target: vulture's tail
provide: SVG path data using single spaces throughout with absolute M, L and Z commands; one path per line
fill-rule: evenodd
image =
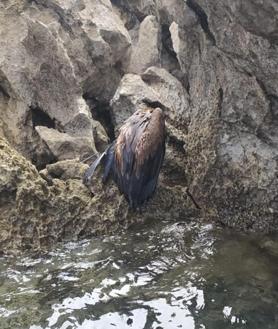
M 100 164 L 104 166 L 104 172 L 102 180 L 104 184 L 106 182 L 108 178 L 114 162 L 114 141 L 113 143 L 109 145 L 106 149 L 90 166 L 85 172 L 83 178 L 83 184 L 87 186 L 90 186 L 92 178 L 97 168 Z

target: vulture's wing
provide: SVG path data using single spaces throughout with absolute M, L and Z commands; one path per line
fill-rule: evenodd
M 114 174 L 114 178 L 120 190 L 125 196 L 133 209 L 141 205 L 152 196 L 156 188 L 159 172 L 164 158 L 165 150 L 165 129 L 164 116 L 161 109 L 147 109 L 147 110 L 135 112 L 125 123 L 121 129 L 115 145 Z

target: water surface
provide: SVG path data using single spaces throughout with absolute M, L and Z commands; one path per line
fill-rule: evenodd
M 92 329 L 127 328 L 146 329 L 151 328 L 222 329 L 231 328 L 278 329 L 278 237 L 264 237 L 240 234 L 214 227 L 210 224 L 155 222 L 115 236 L 64 244 L 42 257 L 0 258 L 0 329 L 76 329 Z

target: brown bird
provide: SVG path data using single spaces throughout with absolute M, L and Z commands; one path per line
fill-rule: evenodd
M 102 181 L 105 183 L 111 175 L 117 185 L 120 191 L 125 197 L 128 202 L 130 207 L 135 210 L 139 208 L 154 194 L 157 184 L 159 173 L 163 162 L 165 151 L 165 120 L 163 112 L 160 108 L 153 108 L 147 107 L 143 109 L 136 111 L 132 116 L 128 118 L 120 129 L 118 137 L 92 164 L 85 173 L 83 181 L 85 185 L 89 186 L 93 175 L 99 164 L 103 164 L 104 170 Z

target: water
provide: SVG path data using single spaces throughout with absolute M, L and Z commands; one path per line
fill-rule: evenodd
M 95 239 L 74 243 L 66 243 L 43 257 L 2 258 L 0 265 L 0 329 L 26 328 L 35 329 L 72 329 L 147 328 L 225 329 L 227 328 L 278 329 L 278 244 L 276 237 L 265 237 L 240 235 L 229 231 L 214 227 L 210 224 L 157 222 L 145 225 L 123 234 L 103 239 Z

